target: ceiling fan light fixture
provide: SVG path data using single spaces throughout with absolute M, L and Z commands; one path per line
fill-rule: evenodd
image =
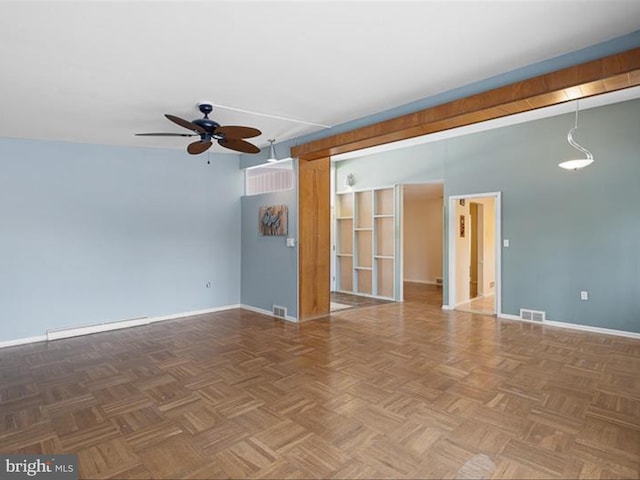
M 558 166 L 563 169 L 577 171 L 593 163 L 594 159 L 592 153 L 587 149 L 577 143 L 573 137 L 574 132 L 578 129 L 578 101 L 576 101 L 575 121 L 574 126 L 567 135 L 567 140 L 570 145 L 585 155 L 585 158 L 573 159 L 559 163 Z
M 278 161 L 277 157 L 276 156 L 275 147 L 274 145 L 275 139 L 268 139 L 269 144 L 270 142 L 269 151 L 269 155 L 267 159 L 267 162 L 272 163 L 274 163 Z

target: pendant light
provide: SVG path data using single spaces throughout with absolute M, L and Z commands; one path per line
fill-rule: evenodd
M 276 157 L 275 147 L 274 145 L 275 139 L 268 139 L 269 144 L 270 142 L 269 153 L 269 158 L 268 156 L 267 162 L 273 163 L 278 161 Z
M 573 128 L 568 132 L 567 139 L 570 145 L 585 155 L 585 157 L 566 161 L 560 163 L 557 165 L 563 169 L 576 171 L 589 165 L 594 162 L 593 156 L 590 151 L 580 145 L 574 140 L 573 135 L 578 127 L 578 114 L 579 108 L 578 101 L 576 101 L 575 123 Z

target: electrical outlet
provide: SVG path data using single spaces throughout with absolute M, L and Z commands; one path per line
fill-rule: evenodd
M 588 300 L 588 292 L 586 291 L 582 291 L 581 290 L 580 295 L 581 300 Z

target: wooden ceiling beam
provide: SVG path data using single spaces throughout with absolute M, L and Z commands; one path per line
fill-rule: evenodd
M 525 80 L 377 123 L 296 146 L 291 148 L 291 156 L 311 160 L 367 148 L 507 116 L 553 105 L 640 85 L 640 47 L 620 53 Z

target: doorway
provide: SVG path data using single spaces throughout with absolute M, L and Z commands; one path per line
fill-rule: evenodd
M 403 196 L 402 220 L 401 224 L 403 300 L 426 299 L 438 307 L 442 307 L 443 249 L 444 223 L 443 218 L 443 182 L 407 184 L 402 185 Z
M 499 243 L 501 238 L 500 193 L 493 193 L 453 196 L 449 197 L 448 243 L 449 247 L 448 304 L 447 308 L 474 313 L 493 315 L 500 314 L 500 258 L 501 251 Z

